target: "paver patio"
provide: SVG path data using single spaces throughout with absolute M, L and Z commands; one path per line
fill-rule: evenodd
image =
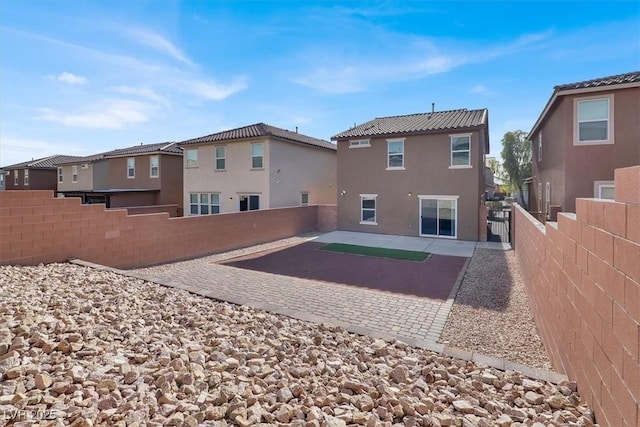
M 408 343 L 439 351 L 442 345 L 436 343 L 443 329 L 468 261 L 466 258 L 464 267 L 446 299 L 440 300 L 366 288 L 237 268 L 200 260 L 185 263 L 179 268 L 156 272 L 132 274 L 138 277 L 168 286 L 183 289 L 201 295 L 224 301 L 263 309 L 303 320 L 340 325 L 353 332 L 389 339 L 394 337 Z

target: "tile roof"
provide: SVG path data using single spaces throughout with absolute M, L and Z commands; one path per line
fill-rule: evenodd
M 108 157 L 143 154 L 158 152 L 178 154 L 182 154 L 182 150 L 178 146 L 176 142 L 160 142 L 162 143 L 142 144 L 125 148 L 116 149 L 104 154 Z
M 376 118 L 333 136 L 333 140 L 345 138 L 400 134 L 407 133 L 416 133 L 478 127 L 483 125 L 487 125 L 487 109 L 468 110 L 466 109 L 457 109 L 459 110 L 439 111 L 431 113 L 423 113 L 407 115 Z
M 630 83 L 640 82 L 640 70 L 632 72 L 605 77 L 584 81 L 560 85 L 555 86 L 553 90 L 558 91 L 577 89 L 582 89 Z
M 73 161 L 77 159 L 81 159 L 83 157 L 64 155 L 53 155 L 50 156 L 33 160 L 2 167 L 3 170 L 18 169 L 52 169 L 56 168 L 58 164 L 61 164 L 69 161 Z
M 122 148 L 77 158 L 64 162 L 65 164 L 78 163 L 89 163 L 113 157 L 127 156 L 145 154 L 158 153 L 182 154 L 182 149 L 178 147 L 177 142 L 161 142 L 163 143 L 142 144 L 125 148 Z
M 178 143 L 181 145 L 186 145 L 204 143 L 213 143 L 217 142 L 258 137 L 270 136 L 285 140 L 328 149 L 336 150 L 336 146 L 330 142 L 312 137 L 296 132 L 294 132 L 279 128 L 263 123 L 258 123 L 201 137 L 191 139 Z

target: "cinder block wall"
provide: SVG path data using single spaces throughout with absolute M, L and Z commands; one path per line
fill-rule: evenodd
M 311 206 L 286 208 L 194 217 L 169 218 L 168 213 L 159 213 L 128 216 L 126 210 L 105 210 L 104 205 L 81 205 L 78 198 L 53 198 L 53 191 L 0 191 L 0 264 L 36 265 L 40 263 L 61 262 L 73 258 L 79 258 L 93 262 L 120 268 L 131 268 L 191 258 L 280 239 L 318 229 L 318 206 Z M 325 214 L 322 219 L 322 228 L 330 228 Z
M 592 199 L 577 199 L 576 214 L 559 213 L 557 222 L 540 223 L 519 206 L 515 207 L 515 250 L 524 274 L 527 290 L 538 328 L 555 368 L 578 381 L 579 391 L 594 409 L 598 424 L 613 426 L 640 426 L 639 404 L 640 400 L 640 166 L 615 170 L 615 201 Z

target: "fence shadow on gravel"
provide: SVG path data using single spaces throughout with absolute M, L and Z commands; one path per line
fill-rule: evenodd
M 503 311 L 508 307 L 511 297 L 514 281 L 518 278 L 513 275 L 517 266 L 514 256 L 509 259 L 508 254 L 513 255 L 512 251 L 506 251 L 487 249 L 476 249 L 455 298 L 455 303 L 497 311 Z

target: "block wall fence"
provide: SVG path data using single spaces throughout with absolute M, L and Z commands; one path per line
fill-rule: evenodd
M 168 213 L 155 213 L 129 216 L 126 209 L 119 210 L 105 209 L 104 205 L 82 205 L 79 198 L 53 198 L 53 191 L 1 191 L 0 196 L 0 264 L 35 265 L 40 263 L 63 262 L 74 257 L 118 268 L 131 268 L 192 258 L 267 242 L 315 230 L 328 231 L 335 229 L 335 206 L 306 206 L 203 216 L 170 218 Z
M 636 427 L 640 425 L 639 403 L 640 399 L 640 166 L 615 170 L 615 202 L 598 199 L 577 199 L 575 214 L 559 213 L 556 222 L 540 223 L 519 206 L 514 206 L 515 228 L 514 248 L 525 278 L 527 292 L 538 329 L 555 369 L 578 382 L 579 392 L 594 409 L 599 425 Z

